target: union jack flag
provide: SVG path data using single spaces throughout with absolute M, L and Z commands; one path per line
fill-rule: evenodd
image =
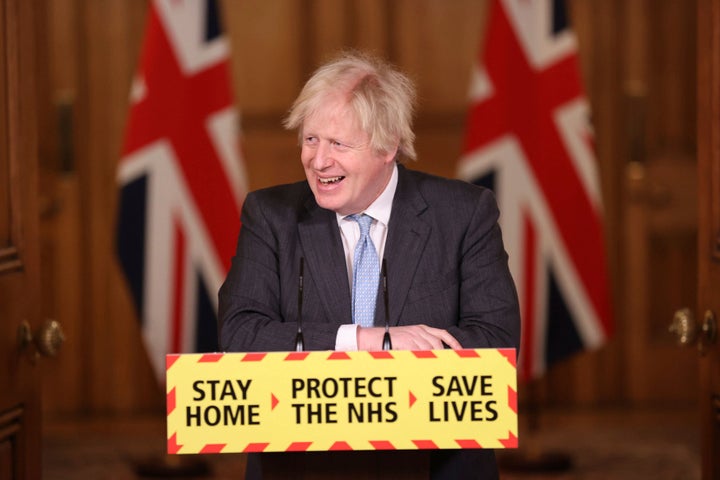
M 510 268 L 519 294 L 523 329 L 520 354 L 519 376 L 525 380 L 541 376 L 551 364 L 582 350 L 596 348 L 604 343 L 612 331 L 611 305 L 604 243 L 602 202 L 589 118 L 590 114 L 580 77 L 575 37 L 569 27 L 563 0 L 494 0 L 490 8 L 483 52 L 473 73 L 464 149 L 458 168 L 460 178 L 491 188 L 495 191 L 501 213 L 500 222 L 509 256 Z
M 238 118 L 230 88 L 229 45 L 221 30 L 218 6 L 214 0 L 152 0 L 138 70 L 131 89 L 131 105 L 117 177 L 120 189 L 117 235 L 117 251 L 141 322 L 144 341 L 153 367 L 159 379 L 164 379 L 166 353 L 215 351 L 217 347 L 217 292 L 228 270 L 240 224 L 240 210 L 246 187 L 245 174 L 239 146 Z

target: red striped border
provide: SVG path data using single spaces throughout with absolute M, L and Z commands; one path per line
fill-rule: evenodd
M 327 450 L 332 451 L 350 451 L 354 450 L 347 442 L 341 441 L 337 441 Z
M 173 387 L 170 392 L 167 393 L 166 403 L 167 413 L 168 416 L 173 412 L 176 407 L 176 387 Z
M 265 353 L 246 353 L 241 360 L 241 362 L 254 362 L 263 360 L 267 354 Z
M 269 444 L 270 443 L 266 442 L 264 443 L 250 443 L 243 449 L 243 453 L 257 453 L 262 452 L 266 449 Z
M 290 352 L 284 359 L 284 361 L 298 361 L 305 360 L 305 358 L 311 353 L 309 352 Z
M 508 404 L 509 408 L 511 408 L 513 412 L 517 414 L 518 413 L 517 404 L 517 392 L 512 387 L 508 386 Z
M 433 358 L 437 358 L 433 351 L 429 350 L 413 350 L 412 352 L 415 356 L 417 358 L 422 359 Z
M 499 439 L 499 442 L 506 448 L 517 448 L 518 446 L 518 438 L 510 431 L 508 431 L 508 438 L 506 439 Z
M 511 365 L 515 368 L 517 367 L 516 362 L 516 350 L 514 349 L 497 349 L 498 352 L 506 358 Z
M 377 450 L 396 450 L 395 446 L 389 441 L 385 440 L 372 440 L 368 442 Z
M 198 452 L 201 454 L 214 454 L 221 453 L 226 446 L 228 444 L 207 444 Z
M 167 453 L 170 454 L 177 454 L 180 450 L 183 447 L 177 443 L 177 433 L 173 433 L 173 434 L 169 439 L 168 437 L 167 446 Z
M 342 351 L 335 351 L 337 352 L 333 352 L 328 356 L 328 360 L 348 360 L 351 358 L 346 352 Z
M 367 352 L 375 359 L 393 359 L 395 358 L 392 353 L 393 352 L 387 351 L 370 351 L 372 352 Z
M 417 448 L 422 449 L 437 449 L 439 448 L 435 443 L 434 441 L 425 439 L 426 440 L 412 440 L 412 441 L 416 446 Z
M 461 448 L 466 449 L 478 449 L 483 447 L 476 441 L 477 440 L 472 439 L 456 439 L 455 441 Z
M 204 354 L 198 359 L 198 363 L 215 363 L 221 360 L 224 356 L 224 354 L 220 353 L 207 353 L 209 354 Z
M 457 355 L 462 358 L 480 358 L 480 354 L 477 351 L 469 349 L 462 349 L 458 350 L 454 350 Z
M 180 354 L 167 354 L 166 357 L 166 370 L 169 370 L 175 363 L 180 357 Z
M 307 442 L 295 442 L 291 443 L 285 451 L 290 452 L 302 452 L 307 451 L 307 449 L 311 446 L 313 442 L 309 441 Z

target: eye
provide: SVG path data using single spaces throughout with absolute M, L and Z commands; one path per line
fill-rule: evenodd
M 344 150 L 348 148 L 348 146 L 341 142 L 336 140 L 333 140 L 331 143 L 333 147 L 339 150 Z
M 304 144 L 308 145 L 312 145 L 316 143 L 317 143 L 317 137 L 309 135 L 307 136 L 305 136 L 303 140 Z

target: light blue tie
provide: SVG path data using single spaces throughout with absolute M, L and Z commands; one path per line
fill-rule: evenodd
M 377 252 L 369 234 L 370 225 L 373 217 L 363 214 L 361 215 L 352 215 L 348 217 L 358 222 L 360 229 L 360 237 L 354 251 L 353 274 L 353 322 L 363 327 L 372 327 L 374 323 L 375 307 L 380 275 L 380 267 Z

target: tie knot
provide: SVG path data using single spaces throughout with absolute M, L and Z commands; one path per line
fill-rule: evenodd
M 365 236 L 368 235 L 371 222 L 372 222 L 372 217 L 368 215 L 364 214 L 355 214 L 348 216 L 354 220 L 359 224 L 361 236 Z

